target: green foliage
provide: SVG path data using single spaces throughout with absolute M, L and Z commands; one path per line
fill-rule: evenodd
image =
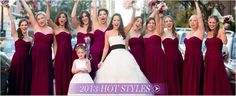
M 194 9 L 195 9 L 195 5 L 193 1 L 181 1 L 165 0 L 166 4 L 167 2 L 168 9 L 165 13 L 165 15 L 170 15 L 174 18 L 176 25 L 176 27 L 188 27 L 188 20 L 191 15 L 196 13 L 195 12 Z M 74 4 L 74 0 L 55 0 L 51 5 L 51 18 L 54 19 L 58 11 L 64 11 L 68 13 L 69 16 L 69 18 Z M 212 10 L 215 6 L 219 11 L 221 14 L 224 7 L 227 7 L 220 4 L 223 2 L 209 1 L 199 1 L 200 8 L 201 8 L 205 24 L 206 24 L 207 17 L 211 15 L 212 11 Z M 34 13 L 38 12 L 40 10 L 44 11 L 45 13 L 46 7 L 45 0 L 38 0 L 37 1 L 36 1 L 30 1 L 28 5 L 32 8 Z M 79 14 L 82 10 L 86 10 L 90 12 L 91 8 L 91 4 L 92 0 L 80 0 L 79 3 L 77 10 L 77 17 Z M 150 13 L 144 12 L 141 15 L 146 21 Z M 38 5 L 42 5 L 41 6 L 39 10 L 36 8 L 39 7 L 40 6 L 36 6 L 34 9 L 35 6 L 33 5 L 37 5 L 37 2 L 38 1 L 39 2 Z M 23 13 L 23 17 L 27 17 L 25 10 L 21 13 Z M 144 1 L 145 6 L 147 2 Z M 145 8 L 144 11 L 147 11 Z M 236 20 L 235 18 L 234 20 Z
M 57 13 L 57 12 L 62 11 L 68 12 L 67 13 L 69 16 L 69 18 L 74 5 L 74 1 L 68 1 L 64 0 L 62 1 L 58 1 L 54 3 L 56 3 L 51 9 L 51 17 L 54 18 L 55 18 L 55 17 Z M 79 2 L 76 15 L 77 17 L 82 10 L 86 10 L 90 12 L 91 6 L 91 2 L 93 1 L 89 0 L 91 1 L 88 0 L 84 0 L 86 1 L 79 1 Z
M 195 5 L 193 1 L 177 1 L 169 0 L 165 0 L 166 5 L 167 3 L 168 9 L 168 10 L 163 14 L 172 16 L 175 21 L 176 27 L 188 27 L 188 20 L 191 15 L 196 14 L 195 9 Z M 201 9 L 203 17 L 205 23 L 206 25 L 208 16 L 210 16 L 214 7 L 219 10 L 220 13 L 222 13 L 222 11 L 225 6 L 223 6 L 222 2 L 210 1 L 199 1 L 199 5 Z M 142 17 L 146 19 L 147 18 L 149 14 L 148 14 L 144 12 L 141 15 Z
M 67 13 L 68 15 L 69 21 L 71 16 L 70 15 L 72 11 L 74 4 L 74 0 L 56 0 L 51 3 L 51 8 L 50 17 L 54 20 L 57 14 L 57 12 L 63 11 Z M 46 13 L 46 4 L 45 0 L 40 0 L 36 1 L 31 1 L 27 2 L 28 5 L 31 9 L 34 14 L 35 14 L 40 11 L 42 11 Z M 86 10 L 90 12 L 91 6 L 91 4 L 92 0 L 82 0 L 84 1 L 79 1 L 78 7 L 77 9 L 76 16 L 79 16 L 79 14 L 82 10 Z M 24 10 L 20 13 L 22 13 L 22 17 L 24 18 L 28 18 L 27 14 L 25 10 Z M 77 35 L 75 33 L 77 32 L 72 32 L 74 33 L 73 36 Z M 23 8 L 23 6 L 21 3 L 21 7 Z M 72 29 L 73 31 L 73 28 Z
M 68 0 L 56 0 L 51 3 L 51 18 L 53 18 L 53 20 L 56 16 L 57 12 L 62 11 L 66 11 L 69 16 L 69 18 L 74 4 L 74 1 L 70 0 L 66 1 Z M 33 1 L 27 2 L 28 5 L 32 10 L 35 15 L 38 11 L 40 11 L 46 12 L 46 5 L 45 0 L 38 0 L 38 3 L 37 1 Z M 78 15 L 82 10 L 86 10 L 90 12 L 91 6 L 91 2 L 93 1 L 89 0 L 85 0 L 83 1 L 79 1 L 79 4 L 77 10 L 77 17 Z M 22 11 L 22 16 L 27 18 L 27 15 L 25 10 Z M 21 7 L 23 8 L 22 4 Z

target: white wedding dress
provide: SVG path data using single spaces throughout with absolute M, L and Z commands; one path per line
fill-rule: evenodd
M 135 59 L 132 55 L 127 49 L 123 48 L 118 48 L 120 49 L 115 49 L 110 52 L 105 59 L 100 69 L 96 72 L 96 76 L 94 82 L 97 83 L 149 83 L 149 81 L 148 80 L 140 69 L 140 68 Z M 125 45 L 125 41 L 122 36 L 110 36 L 108 39 L 110 46 L 117 45 Z

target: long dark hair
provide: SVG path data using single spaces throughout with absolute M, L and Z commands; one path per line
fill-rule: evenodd
M 154 20 L 155 25 L 156 25 L 155 18 L 151 17 L 149 18 L 148 19 L 146 23 L 146 28 L 148 24 L 151 20 Z
M 146 28 L 148 24 L 151 20 L 153 20 L 155 21 L 155 18 L 152 17 L 148 18 L 148 19 L 146 23 Z M 156 21 L 155 24 L 156 26 Z
M 154 6 L 157 4 L 158 4 L 162 1 L 156 0 L 152 2 L 151 5 Z
M 208 20 L 211 18 L 214 18 L 217 24 L 216 29 L 215 29 L 213 34 L 215 38 L 218 34 L 218 32 L 220 28 L 219 20 L 218 17 L 213 15 L 214 16 L 210 16 L 209 15 Z M 207 22 L 208 27 L 207 25 L 208 30 L 209 31 L 207 32 L 212 31 L 209 27 L 208 23 Z
M 83 27 L 84 25 L 83 21 L 82 20 L 84 12 L 85 13 L 89 20 L 88 24 L 89 23 L 87 30 L 87 32 L 91 32 L 92 30 L 92 22 L 90 14 L 88 11 L 83 10 L 82 12 L 81 10 L 79 17 L 80 27 Z
M 135 22 L 140 18 L 142 20 L 141 27 L 139 30 L 139 32 L 142 28 L 144 23 L 144 19 L 140 16 L 138 16 L 134 18 L 134 22 Z
M 21 23 L 25 21 L 25 23 L 26 21 L 28 25 L 29 24 L 27 19 L 21 19 L 18 24 L 18 27 L 17 31 L 18 37 L 19 39 L 23 39 L 24 37 L 23 33 L 22 35 L 22 30 L 20 28 Z
M 66 21 L 64 26 L 67 30 L 71 31 L 70 23 L 69 22 L 69 18 L 66 12 L 60 11 L 62 12 L 58 12 L 54 21 L 56 25 L 59 25 L 59 21 L 58 21 L 61 14 L 64 14 L 66 17 Z
M 103 8 L 102 8 L 98 10 L 98 14 L 97 14 L 99 17 L 99 13 L 102 11 L 104 11 L 108 16 L 109 13 L 107 9 Z
M 173 16 L 168 15 L 164 17 L 164 21 L 166 18 L 170 18 L 171 19 L 173 23 L 172 28 L 172 33 L 176 38 L 177 35 L 175 25 L 175 23 L 172 17 Z
M 123 22 L 120 14 L 118 13 L 116 13 L 112 16 L 111 21 L 107 29 L 108 30 L 112 30 L 113 29 L 113 25 L 112 25 L 114 17 L 117 16 L 120 18 L 120 25 L 118 29 L 119 33 L 117 34 L 120 35 L 123 37 L 124 40 L 126 37 L 126 35 L 125 35 Z

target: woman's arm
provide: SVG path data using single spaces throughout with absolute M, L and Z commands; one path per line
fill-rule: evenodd
M 92 0 L 92 16 L 93 26 L 96 26 L 94 27 L 98 26 L 97 13 L 97 0 Z
M 46 18 L 49 26 L 53 28 L 54 30 L 58 29 L 58 27 L 53 21 L 50 17 L 50 13 L 51 11 L 50 6 L 48 0 L 46 3 L 47 8 L 46 11 Z M 52 31 L 55 32 L 57 31 Z
M 34 29 L 38 29 L 39 26 L 38 25 L 37 21 L 35 19 L 34 15 L 31 10 L 26 3 L 25 0 L 21 0 L 22 3 L 24 8 L 29 16 L 29 19 Z
M 155 7 L 152 10 L 152 13 L 149 16 L 148 18 L 154 18 L 156 15 L 157 14 L 157 8 Z M 156 5 L 155 5 L 156 6 Z
M 53 47 L 54 55 L 55 56 L 56 56 L 57 50 L 57 43 L 56 38 L 54 33 Z
M 77 21 L 76 16 L 76 11 L 78 6 L 79 0 L 75 0 L 75 1 L 72 12 L 71 13 L 71 21 L 73 25 L 75 28 L 79 25 L 79 21 Z
M 156 22 L 156 32 L 158 35 L 162 35 L 163 31 L 163 23 L 162 19 L 163 15 L 161 12 L 160 14 L 158 9 L 156 13 L 157 13 L 155 20 Z
M 102 57 L 100 63 L 98 64 L 98 68 L 100 68 L 102 63 L 103 63 L 104 60 L 107 55 L 109 48 L 108 37 L 108 33 L 110 32 L 106 32 L 105 35 L 105 39 L 103 51 Z
M 199 5 L 197 1 L 195 1 L 195 4 L 197 13 L 198 25 L 199 25 L 198 28 L 198 33 L 201 37 L 202 40 L 205 30 L 204 25 L 204 24 L 202 16 L 202 13 L 200 9 Z
M 225 33 L 225 29 L 223 28 L 221 29 L 220 29 L 218 33 L 219 37 L 222 41 L 222 42 L 225 46 L 227 43 L 227 37 Z
M 130 21 L 126 27 L 124 28 L 124 32 L 127 34 L 129 32 L 133 25 L 135 17 L 136 9 L 135 10 L 134 6 L 132 6 L 132 15 Z
M 18 38 L 18 34 L 17 34 L 15 25 L 12 13 L 12 9 L 8 6 L 7 8 L 8 12 L 8 15 L 10 19 L 11 29 L 11 34 L 15 42 Z

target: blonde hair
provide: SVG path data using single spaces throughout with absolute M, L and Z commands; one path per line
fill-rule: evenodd
M 79 43 L 78 45 L 77 43 L 75 50 L 78 51 L 78 49 L 82 49 L 85 53 L 87 50 L 86 49 L 86 45 L 83 43 Z
M 39 14 L 40 15 L 46 16 L 46 13 L 42 11 L 40 11 L 36 13 L 35 17 L 37 18 Z
M 192 15 L 189 19 L 189 21 L 194 18 L 197 18 L 197 15 Z

